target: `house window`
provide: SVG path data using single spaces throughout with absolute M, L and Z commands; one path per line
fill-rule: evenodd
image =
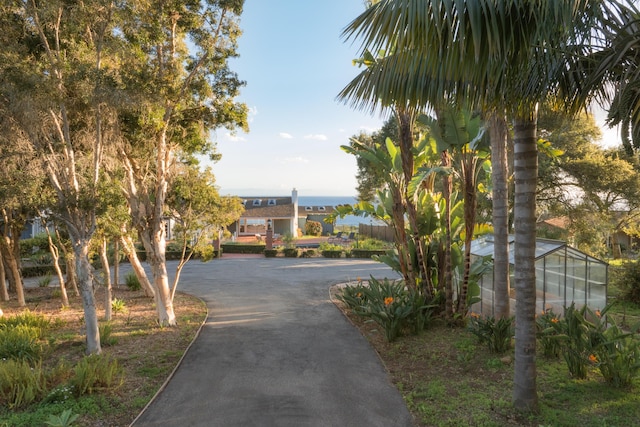
M 320 211 L 326 211 L 326 210 L 325 206 L 319 206 L 318 209 Z
M 314 209 L 310 206 L 305 206 L 305 211 L 309 212 L 313 210 Z
M 268 206 L 275 206 L 276 204 L 276 200 L 274 199 L 269 199 L 268 202 Z
M 253 200 L 253 206 L 260 206 L 262 201 L 261 199 L 257 199 Z

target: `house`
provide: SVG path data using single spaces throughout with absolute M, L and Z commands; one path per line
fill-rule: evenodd
M 303 230 L 307 220 L 319 221 L 323 226 L 323 234 L 333 233 L 333 225 L 324 223 L 323 219 L 335 210 L 333 206 L 299 206 L 297 189 L 293 188 L 291 196 L 278 197 L 264 196 L 241 197 L 245 210 L 240 219 L 227 228 L 236 237 L 245 236 L 265 235 L 268 225 L 271 224 L 274 234 L 279 235 L 289 234 L 298 237 L 298 230 Z
M 314 221 L 319 222 L 322 226 L 322 235 L 328 235 L 333 234 L 334 228 L 334 224 L 324 222 L 324 220 L 327 216 L 335 211 L 335 206 L 299 206 L 298 212 L 299 222 L 299 226 L 303 231 L 305 228 L 306 221 Z
M 291 195 L 286 197 L 268 197 L 264 196 L 246 197 L 242 197 L 245 210 L 239 220 L 229 226 L 228 230 L 235 236 L 264 235 L 266 234 L 267 227 L 270 223 L 275 234 L 285 235 L 289 233 L 296 237 L 299 226 L 298 207 L 298 197 L 297 190 L 294 188 Z

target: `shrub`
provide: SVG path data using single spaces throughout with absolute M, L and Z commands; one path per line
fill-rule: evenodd
M 139 291 L 141 288 L 141 284 L 138 278 L 134 272 L 130 272 L 126 274 L 125 279 L 125 284 L 130 291 Z
M 118 364 L 118 362 L 107 355 L 91 355 L 83 358 L 74 368 L 74 374 L 70 380 L 70 384 L 73 386 L 76 396 L 80 396 L 86 394 L 91 394 L 99 390 L 107 390 L 117 387 L 122 384 L 123 380 L 122 371 Z
M 291 257 L 295 258 L 298 257 L 299 253 L 299 252 L 298 248 L 292 247 L 294 248 L 289 247 L 285 247 L 283 250 L 284 256 L 287 257 Z
M 544 356 L 556 358 L 560 356 L 561 352 L 561 348 L 554 325 L 561 321 L 560 317 L 555 314 L 552 310 L 547 310 L 536 318 L 537 337 L 540 343 L 540 347 Z
M 113 329 L 111 324 L 107 322 L 99 326 L 100 343 L 104 346 L 110 346 L 115 345 L 118 341 L 116 337 L 112 336 Z
M 401 335 L 404 330 L 408 330 L 414 333 L 418 333 L 426 327 L 431 317 L 432 306 L 428 305 L 424 297 L 407 289 L 402 281 L 392 281 L 385 279 L 381 281 L 371 278 L 367 287 L 359 281 L 358 285 L 345 287 L 339 298 L 359 316 L 370 318 L 383 328 L 386 339 L 391 342 Z
M 615 387 L 629 387 L 640 371 L 640 343 L 632 334 L 621 331 L 616 325 L 612 325 L 603 332 L 603 341 L 593 349 L 593 354 L 589 356 L 590 361 L 598 367 L 604 379 Z
M 44 395 L 46 388 L 46 379 L 39 363 L 34 367 L 25 361 L 21 360 L 6 360 L 0 362 L 0 403 L 10 409 L 15 409 L 24 407 L 39 399 Z
M 50 321 L 42 315 L 36 314 L 28 310 L 27 310 L 19 314 L 9 317 L 0 317 L 0 329 L 10 328 L 15 327 L 20 325 L 24 326 L 28 326 L 44 330 L 50 327 L 51 323 Z
M 307 220 L 305 223 L 305 233 L 306 235 L 315 236 L 320 236 L 322 233 L 322 224 L 319 222 L 311 220 Z
M 276 257 L 278 252 L 278 250 L 276 249 L 265 249 L 264 252 L 265 257 Z
M 120 313 L 126 311 L 126 304 L 124 300 L 116 298 L 114 298 L 111 302 L 112 309 L 113 313 Z
M 486 344 L 491 352 L 500 354 L 504 353 L 511 348 L 511 340 L 514 334 L 513 317 L 501 318 L 496 321 L 494 317 L 489 317 L 483 318 L 473 312 L 469 318 L 469 323 L 468 328 L 478 339 L 481 344 Z
M 640 305 L 640 263 L 637 261 L 624 262 L 620 267 L 612 270 L 611 285 L 617 287 L 621 290 L 621 295 L 622 299 L 632 302 L 636 304 Z
M 0 359 L 11 359 L 24 361 L 33 363 L 39 361 L 44 351 L 43 346 L 39 341 L 42 331 L 40 328 L 23 325 L 18 325 L 14 327 L 0 329 Z
M 47 287 L 50 285 L 52 278 L 51 274 L 46 274 L 45 276 L 38 280 L 38 287 Z

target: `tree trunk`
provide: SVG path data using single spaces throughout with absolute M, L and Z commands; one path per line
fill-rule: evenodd
M 88 254 L 89 250 L 89 239 L 79 238 L 71 237 L 72 241 L 76 263 L 76 270 L 77 278 L 80 288 L 84 312 L 84 320 L 86 331 L 86 354 L 100 354 L 101 350 L 98 321 L 94 295 L 93 282 L 93 268 L 90 263 Z
M 121 243 L 122 243 L 124 252 L 129 260 L 130 264 L 144 291 L 146 296 L 155 298 L 155 291 L 148 278 L 135 250 L 135 246 L 131 238 L 127 235 L 123 235 L 121 238 Z
M 47 226 L 45 221 L 43 221 L 44 228 L 45 228 L 48 240 L 49 248 L 52 258 L 53 265 L 57 275 L 59 283 L 61 293 L 62 305 L 68 308 L 69 304 L 68 296 L 66 291 L 64 278 L 61 269 L 59 265 L 59 251 L 52 239 L 51 234 Z
M 496 319 L 506 318 L 510 317 L 510 300 L 509 296 L 510 288 L 509 253 L 508 220 L 508 187 L 507 128 L 505 118 L 495 113 L 490 118 L 489 126 L 491 145 L 492 181 L 492 193 L 494 240 L 494 268 L 493 279 L 494 301 L 494 315 Z
M 442 270 L 442 286 L 445 291 L 445 312 L 446 316 L 449 320 L 453 319 L 454 310 L 453 303 L 453 290 L 451 248 L 452 241 L 451 232 L 451 208 L 452 178 L 448 174 L 443 177 L 443 197 L 445 202 L 444 223 L 445 233 L 443 245 Z M 441 154 L 441 165 L 446 168 L 451 167 L 451 159 L 448 151 L 444 150 Z
M 515 269 L 516 311 L 515 356 L 513 402 L 516 409 L 531 411 L 537 409 L 538 401 L 536 386 L 536 325 L 535 321 L 536 299 L 535 252 L 536 236 L 536 219 L 535 215 L 536 203 L 537 159 L 536 123 L 537 113 L 535 109 L 529 117 L 518 118 L 515 123 L 514 167 L 515 175 Z
M 55 230 L 57 241 L 61 250 L 62 250 L 65 263 L 66 267 L 66 283 L 71 286 L 76 296 L 80 296 L 75 273 L 75 264 L 73 252 L 69 251 L 65 243 L 62 239 L 60 235 L 59 230 L 56 228 Z
M 4 266 L 4 264 L 2 260 L 2 256 L 0 256 L 0 298 L 4 301 L 9 301 L 9 295 L 6 280 L 6 276 Z
M 24 288 L 18 261 L 15 256 L 15 252 L 11 249 L 11 240 L 9 236 L 2 235 L 4 236 L 0 236 L 0 251 L 2 254 L 5 270 L 9 277 L 10 285 L 16 293 L 18 305 L 22 307 L 26 305 L 24 293 Z
M 476 176 L 477 156 L 473 153 L 466 151 L 463 147 L 460 154 L 461 158 L 461 173 L 463 184 L 464 217 L 465 231 L 465 245 L 463 273 L 457 300 L 457 314 L 466 315 L 468 309 L 467 300 L 471 266 L 471 246 L 475 229 L 477 200 Z
M 147 252 L 147 260 L 151 267 L 154 285 L 156 308 L 158 315 L 158 321 L 161 326 L 176 326 L 176 321 L 171 294 L 168 276 L 166 268 L 166 260 L 165 255 L 166 251 L 166 247 L 163 224 L 158 220 L 159 224 L 154 224 L 153 230 L 147 230 L 147 233 L 141 232 L 141 238 Z
M 116 237 L 113 242 L 114 246 L 114 257 L 113 261 L 114 269 L 114 284 L 116 288 L 119 287 L 119 274 L 120 258 L 120 254 L 119 241 Z
M 112 317 L 112 288 L 110 270 L 108 258 L 107 253 L 107 242 L 106 238 L 102 237 L 101 241 L 100 250 L 100 255 L 103 271 L 105 291 L 105 320 L 110 321 Z

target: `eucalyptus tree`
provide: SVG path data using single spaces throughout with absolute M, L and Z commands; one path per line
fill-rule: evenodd
M 515 282 L 517 299 L 516 312 L 516 354 L 513 398 L 516 408 L 532 409 L 537 406 L 535 355 L 535 202 L 537 166 L 536 124 L 537 104 L 555 88 L 558 74 L 567 69 L 567 46 L 588 46 L 591 39 L 591 14 L 607 8 L 611 2 L 561 1 L 488 1 L 468 2 L 432 0 L 382 0 L 374 4 L 353 21 L 344 32 L 347 36 L 364 38 L 362 49 L 366 52 L 383 52 L 383 56 L 373 62 L 341 92 L 340 97 L 351 102 L 355 107 L 374 109 L 381 107 L 434 108 L 448 96 L 481 109 L 489 116 L 502 117 L 503 112 L 514 118 L 515 208 Z
M 167 1 L 153 0 L 146 2 L 129 2 L 123 5 L 119 35 L 131 49 L 123 51 L 120 61 L 128 65 L 123 72 L 123 81 L 128 90 L 131 101 L 127 108 L 120 111 L 120 123 L 124 142 L 119 151 L 125 168 L 124 193 L 128 202 L 134 227 L 147 253 L 147 260 L 151 266 L 159 321 L 163 325 L 175 325 L 176 321 L 166 266 L 165 218 L 166 198 L 178 165 L 182 161 L 194 162 L 193 153 L 216 154 L 210 139 L 213 130 L 222 127 L 233 129 L 247 126 L 245 106 L 234 101 L 242 84 L 228 66 L 228 59 L 236 55 L 236 43 L 240 33 L 237 22 L 243 6 L 243 0 Z
M 0 62 L 3 84 L 1 91 L 3 100 L 9 107 L 20 136 L 28 140 L 41 159 L 44 170 L 56 196 L 56 205 L 51 211 L 65 224 L 71 240 L 76 262 L 76 272 L 82 295 L 86 333 L 87 354 L 101 353 L 95 303 L 93 293 L 93 275 L 89 257 L 89 244 L 95 229 L 97 207 L 95 203 L 98 179 L 104 147 L 117 138 L 112 101 L 117 91 L 117 63 L 105 59 L 112 48 L 113 34 L 117 32 L 113 20 L 116 2 L 98 0 L 85 2 L 14 0 L 2 5 L 3 28 L 7 30 L 3 35 L 3 47 Z

